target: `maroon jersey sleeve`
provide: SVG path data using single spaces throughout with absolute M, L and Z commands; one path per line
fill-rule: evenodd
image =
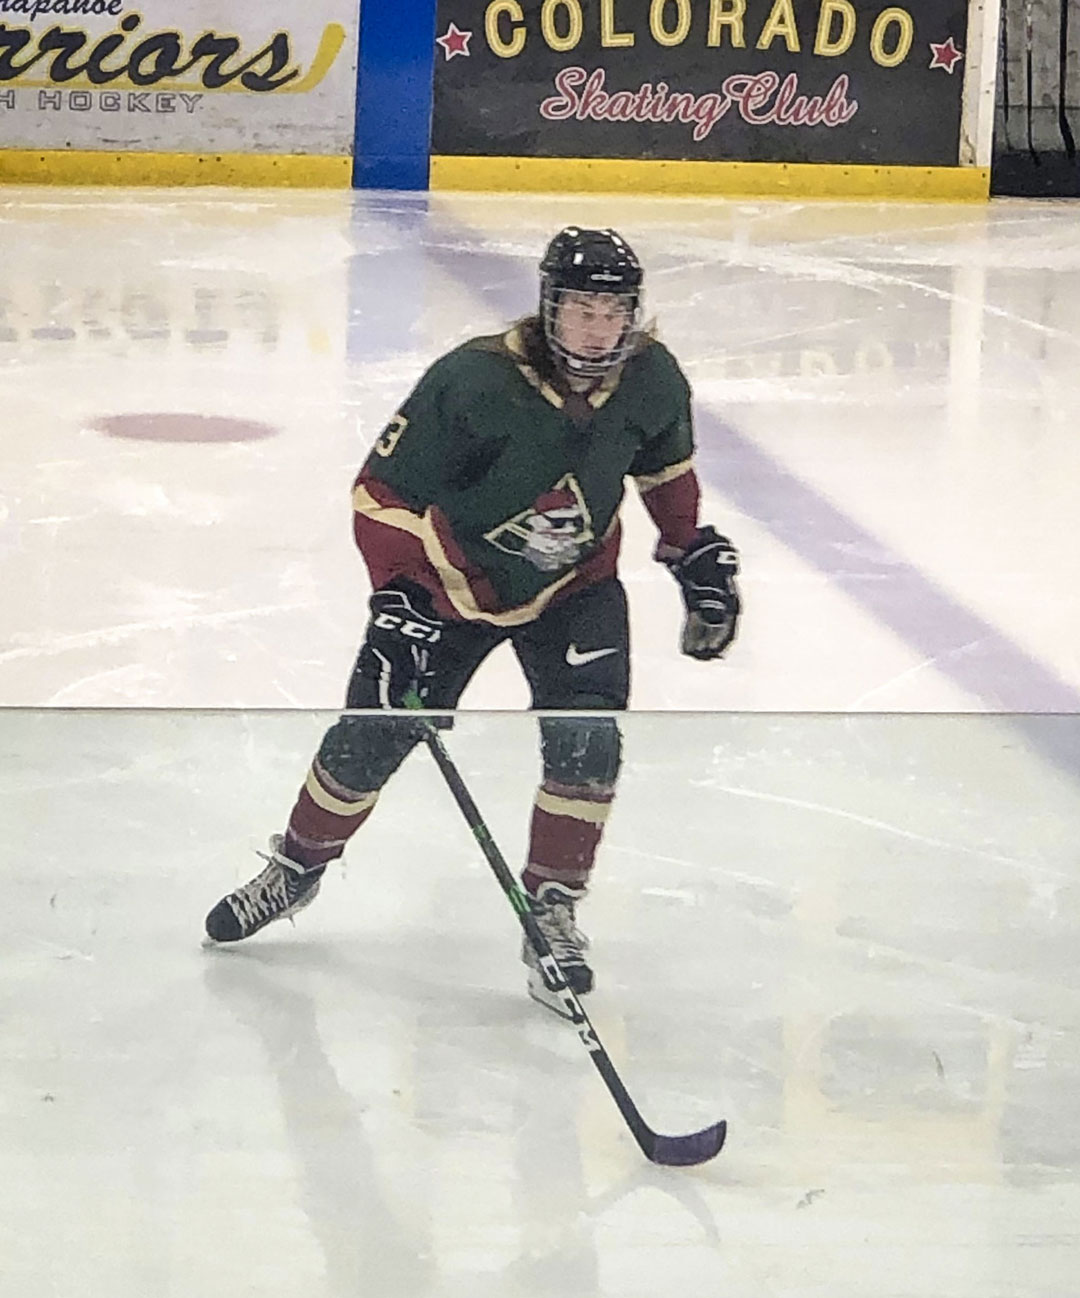
M 659 431 L 642 448 L 630 469 L 644 504 L 660 533 L 660 545 L 684 549 L 698 530 L 699 484 L 693 465 L 694 438 L 690 387 L 674 357 L 659 343 L 648 349 L 653 368 L 653 384 L 662 398 Z
M 662 545 L 686 549 L 698 530 L 700 491 L 698 478 L 690 461 L 672 467 L 676 470 L 670 478 L 660 474 L 655 476 L 659 481 L 636 479 L 642 501 L 657 527 Z
M 434 557 L 441 553 L 435 542 L 431 505 L 443 492 L 453 445 L 452 400 L 461 366 L 457 353 L 442 357 L 431 366 L 377 439 L 353 486 L 354 536 L 376 590 L 395 578 L 407 578 L 430 591 L 437 612 L 444 617 L 457 617 L 446 591 L 446 573 L 441 573 Z

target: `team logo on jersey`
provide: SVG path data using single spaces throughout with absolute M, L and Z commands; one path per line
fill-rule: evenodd
M 595 539 L 591 516 L 578 481 L 573 474 L 567 474 L 531 506 L 486 534 L 485 539 L 504 552 L 524 558 L 541 571 L 550 572 L 570 567 L 579 562 L 586 549 Z

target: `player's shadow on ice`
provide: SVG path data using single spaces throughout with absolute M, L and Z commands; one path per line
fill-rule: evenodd
M 494 976 L 488 981 L 475 958 L 468 969 L 460 954 L 460 943 L 436 933 L 426 932 L 379 937 L 368 934 L 348 939 L 320 936 L 316 938 L 257 936 L 252 942 L 214 947 L 207 952 L 208 962 L 257 968 L 285 983 L 290 975 L 305 975 L 314 989 L 322 981 L 334 998 L 346 998 L 358 1013 L 367 1002 L 380 1008 L 388 1000 L 437 1009 L 452 1021 L 519 1024 L 533 1017 L 535 1007 L 525 994 L 525 971 L 513 952 L 491 949 Z
M 416 1094 L 397 1139 L 416 1139 L 421 1179 L 430 1180 L 439 1155 L 429 1144 L 477 1131 L 506 1134 L 507 1156 L 518 1170 L 517 1199 L 528 1239 L 530 1219 L 546 1246 L 538 1252 L 534 1242 L 504 1272 L 501 1294 L 516 1293 L 514 1275 L 529 1295 L 564 1295 L 572 1279 L 577 1293 L 589 1295 L 598 1270 L 591 1225 L 640 1189 L 664 1193 L 696 1222 L 707 1245 L 720 1248 L 721 1238 L 713 1214 L 693 1175 L 644 1163 L 628 1136 L 607 1184 L 591 1195 L 584 1184 L 582 1140 L 592 1140 L 591 1125 L 610 1121 L 613 1131 L 595 1135 L 610 1151 L 619 1116 L 595 1112 L 606 1100 L 571 1026 L 529 1000 L 520 981 L 516 956 L 503 953 L 509 968 L 504 987 L 478 986 L 457 975 L 453 958 L 457 943 L 438 934 L 424 933 L 358 941 L 323 937 L 308 941 L 285 935 L 207 952 L 205 976 L 208 990 L 262 1040 L 278 1079 L 286 1122 L 298 1158 L 311 1164 L 304 1183 L 326 1178 L 323 1160 L 312 1155 L 305 1118 L 313 1105 L 346 1143 L 345 1162 L 366 1185 L 375 1184 L 364 1169 L 372 1157 L 359 1115 L 369 1107 L 358 1100 L 350 1078 L 339 1079 L 319 1031 L 320 1014 L 345 1015 L 357 1041 L 394 1042 Z M 398 1291 L 423 1294 L 431 1276 L 402 1273 Z M 376 1212 L 393 1241 L 400 1227 L 383 1203 Z M 350 1272 L 357 1260 L 355 1241 L 338 1261 L 338 1274 Z M 338 1196 L 350 1186 L 324 1186 L 317 1200 Z M 340 1244 L 335 1228 L 323 1242 L 325 1251 Z M 573 1276 L 563 1264 L 574 1257 Z
M 268 942 L 261 947 L 209 951 L 203 974 L 207 991 L 262 1043 L 276 1083 L 288 1154 L 294 1170 L 298 1197 L 324 1259 L 329 1294 L 365 1293 L 373 1275 L 389 1292 L 422 1295 L 431 1291 L 434 1275 L 432 1251 L 418 1233 L 420 1220 L 402 1206 L 401 1198 L 388 1194 L 352 1094 L 342 1083 L 329 1058 L 319 1030 L 316 998 L 308 989 L 307 965 L 316 970 L 324 961 L 291 958 Z M 269 1133 L 279 1126 L 276 1115 L 265 1115 Z

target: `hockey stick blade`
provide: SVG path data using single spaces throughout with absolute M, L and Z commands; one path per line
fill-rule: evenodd
M 651 1148 L 642 1147 L 646 1157 L 656 1164 L 667 1166 L 695 1166 L 711 1160 L 722 1150 L 726 1138 L 727 1124 L 723 1120 L 712 1126 L 691 1134 L 672 1136 L 652 1133 Z
M 694 1166 L 711 1160 L 722 1150 L 726 1137 L 728 1124 L 723 1120 L 697 1132 L 679 1135 L 660 1134 L 652 1130 L 645 1121 L 599 1041 L 595 1031 L 573 993 L 567 987 L 562 993 L 569 1010 L 573 1001 L 577 1007 L 579 1036 L 590 1052 L 591 1057 L 640 1149 L 649 1161 L 666 1166 Z

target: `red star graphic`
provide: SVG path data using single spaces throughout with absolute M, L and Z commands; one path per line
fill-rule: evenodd
M 951 35 L 945 43 L 929 43 L 932 54 L 930 69 L 942 68 L 951 76 L 957 64 L 964 56 L 962 52 L 955 44 Z
M 443 48 L 446 62 L 458 55 L 470 57 L 469 42 L 473 34 L 471 31 L 461 31 L 452 20 L 444 36 L 436 37 L 436 42 Z

